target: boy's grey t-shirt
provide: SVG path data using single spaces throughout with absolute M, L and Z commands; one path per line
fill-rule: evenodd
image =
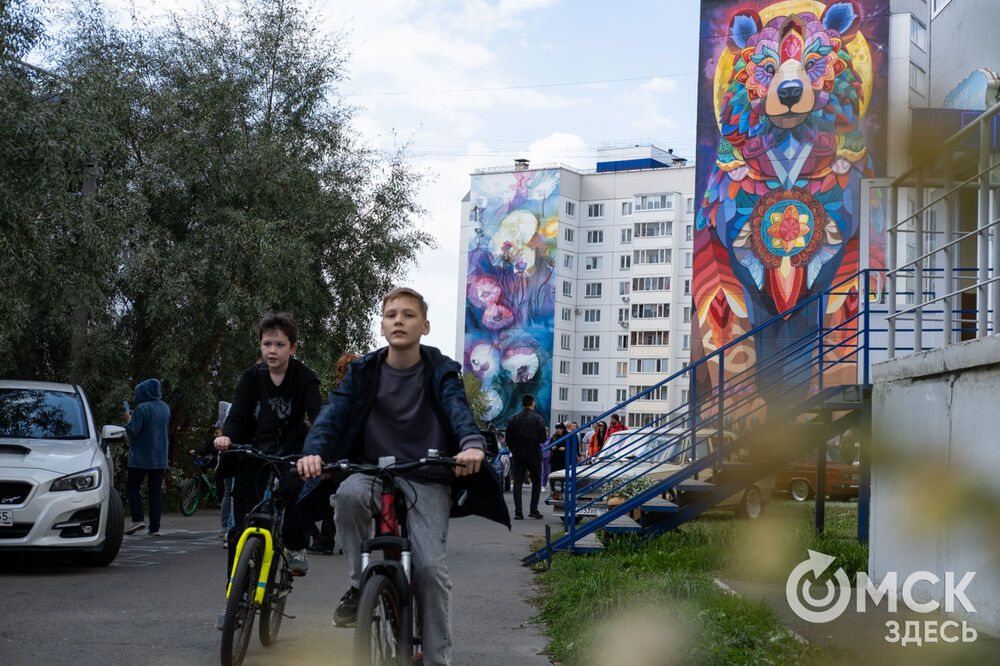
M 447 454 L 448 446 L 446 434 L 433 410 L 430 397 L 425 394 L 423 376 L 424 364 L 423 359 L 415 365 L 403 370 L 393 368 L 386 363 L 381 364 L 378 390 L 364 430 L 364 456 L 369 461 L 375 464 L 380 456 L 394 455 L 397 461 L 412 460 L 425 456 L 428 449 L 438 449 L 443 456 Z M 449 483 L 453 475 L 450 469 L 443 467 L 429 467 L 412 473 L 413 479 Z

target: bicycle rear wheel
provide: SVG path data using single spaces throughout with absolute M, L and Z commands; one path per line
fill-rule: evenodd
M 356 624 L 354 650 L 354 665 L 359 666 L 403 666 L 410 663 L 409 646 L 402 643 L 402 634 L 400 604 L 397 588 L 388 577 L 377 573 L 371 577 L 361 591 Z
M 183 516 L 190 516 L 195 513 L 201 497 L 201 483 L 200 479 L 188 479 L 182 483 L 179 493 L 180 499 L 180 509 Z
M 262 645 L 268 646 L 275 642 L 279 632 L 287 599 L 292 587 L 292 577 L 288 569 L 286 558 L 276 552 L 272 564 L 266 595 L 260 611 L 259 626 L 259 638 Z
M 259 537 L 252 536 L 247 539 L 241 551 L 231 584 L 226 609 L 226 615 L 222 633 L 221 656 L 222 666 L 239 666 L 244 658 L 253 628 L 253 622 L 256 609 L 254 598 L 260 575 L 264 551 L 264 541 Z

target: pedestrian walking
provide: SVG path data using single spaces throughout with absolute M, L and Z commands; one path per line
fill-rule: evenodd
M 151 377 L 135 386 L 135 410 L 129 411 L 126 405 L 127 423 L 125 427 L 130 442 L 126 483 L 126 494 L 132 521 L 125 530 L 125 534 L 133 534 L 146 527 L 141 492 L 142 480 L 146 479 L 149 503 L 149 520 L 148 535 L 159 536 L 162 510 L 162 482 L 168 463 L 168 437 L 171 408 L 162 400 L 160 380 Z
M 513 492 L 515 511 L 514 519 L 523 519 L 522 502 L 522 488 L 526 475 L 530 475 L 531 483 L 531 492 L 529 508 L 529 517 L 539 519 L 544 516 L 538 511 L 541 483 L 541 464 L 542 458 L 541 445 L 546 439 L 545 425 L 541 416 L 533 409 L 535 404 L 534 395 L 527 394 L 522 399 L 522 409 L 510 419 L 506 427 L 507 443 L 513 459 Z

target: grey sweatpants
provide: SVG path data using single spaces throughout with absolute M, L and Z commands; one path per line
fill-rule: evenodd
M 450 626 L 451 621 L 450 606 L 451 585 L 446 564 L 446 541 L 451 504 L 450 487 L 440 484 L 431 483 L 401 482 L 409 508 L 407 521 L 412 549 L 412 582 L 421 620 L 424 660 L 425 666 L 449 666 L 451 651 Z M 350 565 L 350 583 L 354 588 L 359 586 L 361 575 L 361 542 L 371 536 L 373 524 L 372 511 L 380 505 L 381 484 L 368 475 L 354 474 L 341 483 L 335 497 L 335 519 L 338 541 Z

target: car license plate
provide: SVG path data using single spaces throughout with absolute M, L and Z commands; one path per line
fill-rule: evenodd
M 598 516 L 603 515 L 607 511 L 602 507 L 587 507 L 576 510 L 576 514 L 579 516 Z
M 14 510 L 0 510 L 0 527 L 10 527 L 14 525 Z

